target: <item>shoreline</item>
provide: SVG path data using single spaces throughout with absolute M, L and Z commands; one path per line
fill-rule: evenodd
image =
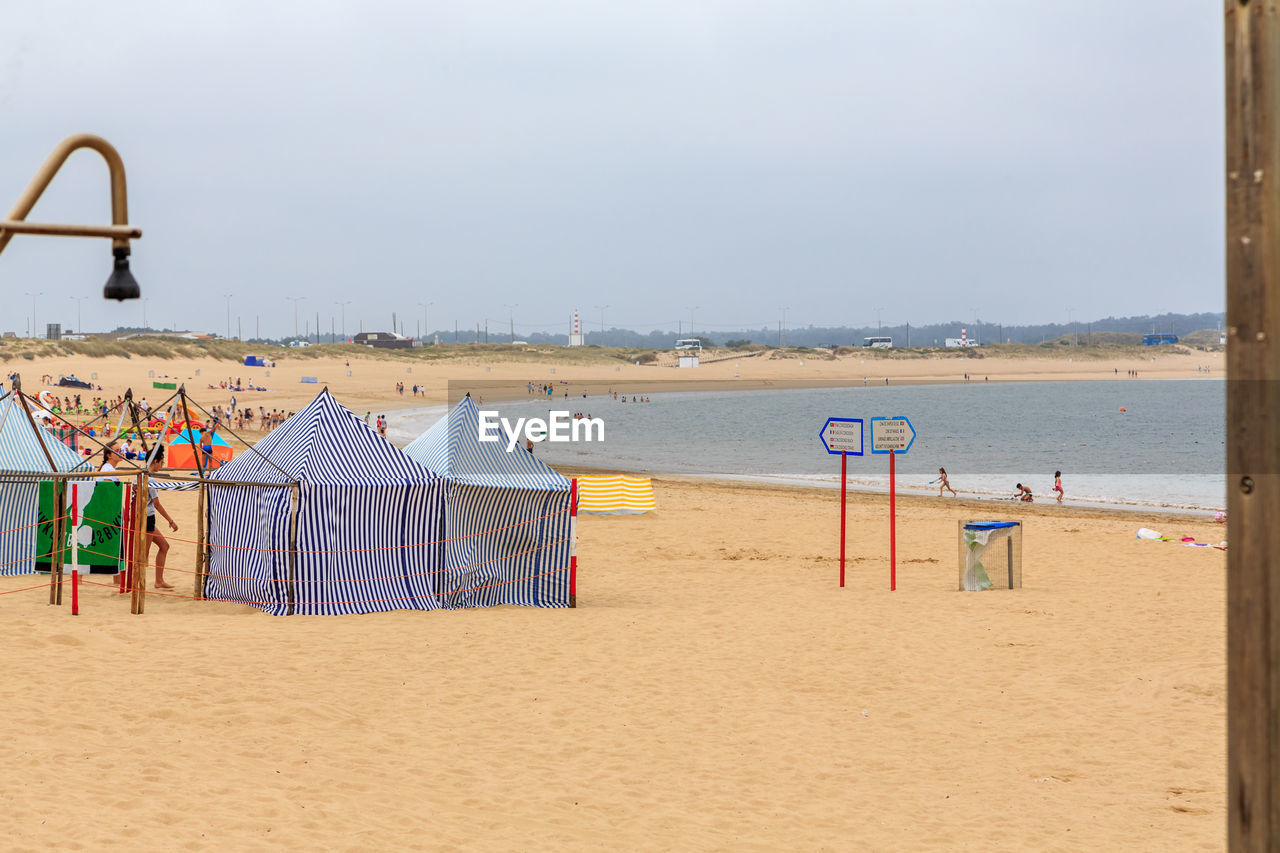
M 938 508 L 956 506 L 983 512 L 1035 512 L 1042 510 L 1060 516 L 1065 514 L 1093 518 L 1114 518 L 1119 515 L 1143 515 L 1152 519 L 1194 523 L 1212 522 L 1212 514 L 1220 508 L 1165 506 L 1136 503 L 1113 503 L 1102 501 L 1065 501 L 1061 505 L 1052 499 L 1023 503 L 1012 498 L 984 497 L 962 492 L 956 497 L 940 497 L 915 490 L 904 491 L 899 487 L 895 495 L 896 501 L 923 507 Z M 709 485 L 727 489 L 740 488 L 797 492 L 813 495 L 828 495 L 839 490 L 839 482 L 825 483 L 780 478 L 774 479 L 753 475 L 711 474 L 702 475 L 673 472 L 637 472 L 633 470 L 563 465 L 554 469 L 568 477 L 587 476 L 620 476 L 647 477 L 656 482 L 670 482 L 691 485 Z M 849 484 L 846 490 L 851 497 L 871 498 L 888 505 L 888 488 Z

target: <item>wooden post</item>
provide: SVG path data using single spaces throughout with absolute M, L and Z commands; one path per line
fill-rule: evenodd
M 144 614 L 147 577 L 147 565 L 148 541 L 145 529 L 147 515 L 146 511 L 148 499 L 148 476 L 144 471 L 137 475 L 133 513 L 134 527 L 134 565 L 131 604 L 131 614 Z
M 1228 553 L 1228 845 L 1234 851 L 1274 849 L 1280 842 L 1280 523 L 1280 435 L 1275 422 L 1280 405 L 1280 221 L 1280 20 L 1275 3 L 1258 0 L 1225 0 L 1227 371 L 1227 497 L 1230 549 Z
M 206 488 L 202 482 L 198 489 L 197 532 L 197 542 L 195 558 L 194 584 L 193 595 L 196 600 L 203 600 L 205 564 L 204 560 L 206 552 L 206 516 L 205 512 Z

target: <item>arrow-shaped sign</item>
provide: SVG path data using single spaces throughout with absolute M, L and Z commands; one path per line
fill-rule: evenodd
M 883 417 L 874 417 L 870 419 L 872 436 L 872 454 L 888 454 L 891 450 L 896 454 L 903 454 L 907 452 L 914 440 L 916 434 L 908 419 L 904 417 L 887 418 Z
M 862 456 L 864 452 L 863 447 L 863 419 L 831 417 L 827 419 L 819 434 L 823 444 L 829 454 L 837 454 L 846 453 L 850 455 Z

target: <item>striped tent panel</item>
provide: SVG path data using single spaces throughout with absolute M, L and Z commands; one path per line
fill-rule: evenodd
M 441 565 L 441 523 L 444 488 L 439 482 L 392 488 L 303 485 L 299 510 L 300 531 L 306 530 L 308 553 L 298 554 L 295 587 L 296 612 L 301 614 L 364 613 L 397 609 L 436 609 L 442 606 L 437 591 Z M 347 521 L 355 516 L 364 519 L 358 526 Z M 377 542 L 377 550 L 360 551 L 369 548 Z
M 209 489 L 209 526 L 207 538 L 210 544 L 209 574 L 205 592 L 207 598 L 248 603 L 274 615 L 287 613 L 288 550 L 293 487 L 287 486 L 220 486 Z
M 23 472 L 48 472 L 50 468 L 49 460 L 41 446 L 45 448 L 53 460 L 56 471 L 69 471 L 90 467 L 90 461 L 67 446 L 42 426 L 32 430 L 32 425 L 17 398 L 11 394 L 0 403 L 0 470 Z
M 199 487 L 199 482 L 189 481 L 172 481 L 166 480 L 154 479 L 148 481 L 155 485 L 158 490 L 167 491 L 196 491 Z
M 479 442 L 479 413 L 472 399 L 468 395 L 444 417 L 424 433 L 405 447 L 404 452 L 433 472 L 457 482 L 508 488 L 524 488 L 569 492 L 570 481 L 522 448 L 507 452 L 505 440 L 497 442 Z
M 443 606 L 454 608 L 511 605 L 546 607 L 567 607 L 569 603 L 569 556 L 570 520 L 565 493 L 449 483 L 446 501 L 445 570 L 441 584 Z
M 653 511 L 657 509 L 651 480 L 647 478 L 620 476 L 592 476 L 579 478 L 579 511 L 600 514 L 629 514 Z
M 289 613 L 291 588 L 295 614 L 341 614 L 374 612 L 405 608 L 432 609 L 441 606 L 435 591 L 440 574 L 444 483 L 377 434 L 359 418 L 341 405 L 326 391 L 256 445 L 258 453 L 247 452 L 213 472 L 210 479 L 282 484 L 278 486 L 218 486 L 209 488 L 212 553 L 207 597 L 247 602 L 276 615 Z M 297 552 L 290 568 L 289 552 L 294 501 L 297 505 Z
M 448 481 L 444 507 L 444 571 L 441 582 L 441 605 L 451 608 L 504 605 L 567 607 L 569 600 L 569 519 L 570 481 L 521 448 L 508 452 L 505 443 L 478 441 L 479 414 L 471 397 L 466 397 L 439 421 L 405 448 L 405 453 Z
M 0 403 L 0 471 L 20 473 L 42 473 L 50 471 L 49 460 L 41 446 L 45 446 L 59 472 L 89 467 L 89 462 L 53 436 L 42 426 L 34 430 L 16 397 L 9 393 Z M 38 509 L 38 482 L 0 482 L 0 575 L 34 574 L 34 563 Z
M 33 574 L 37 531 L 35 526 L 38 516 L 38 482 L 0 482 L 0 572 L 0 576 Z

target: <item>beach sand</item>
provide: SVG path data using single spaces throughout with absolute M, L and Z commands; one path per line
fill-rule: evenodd
M 420 354 L 401 356 L 367 349 L 367 357 L 292 357 L 289 350 L 263 350 L 278 363 L 269 370 L 218 359 L 58 356 L 28 361 L 14 357 L 3 364 L 3 373 L 21 372 L 28 395 L 44 389 L 40 376 L 72 374 L 102 386 L 102 392 L 79 390 L 86 404 L 98 393 L 113 397 L 129 389 L 155 406 L 174 392 L 152 388 L 153 381 L 184 383 L 191 398 L 205 407 L 228 404 L 231 393 L 215 386 L 230 378 L 267 386 L 271 390 L 236 392 L 238 405 L 297 411 L 325 386 L 356 413 L 376 415 L 457 398 L 468 389 L 492 399 L 525 397 L 528 382 L 566 383 L 570 393 L 602 394 L 611 389 L 633 393 L 732 387 L 743 390 L 776 387 L 783 382 L 818 386 L 894 382 L 959 382 L 967 372 L 973 381 L 1128 380 L 1128 371 L 1137 370 L 1141 379 L 1222 377 L 1225 364 L 1212 353 L 1162 350 L 1150 356 L 1118 358 L 1081 355 L 1078 359 L 1056 353 L 1051 357 L 965 356 L 962 352 L 906 356 L 890 351 L 859 351 L 833 358 L 795 356 L 778 357 L 737 355 L 722 351 L 696 369 L 680 369 L 666 365 L 637 365 L 589 352 L 582 356 L 594 363 L 576 363 L 573 350 L 553 352 L 569 361 L 555 362 L 548 355 L 522 357 L 495 351 L 491 358 L 463 357 L 427 360 Z M 427 396 L 413 399 L 413 385 L 423 386 Z M 58 396 L 73 396 L 77 389 L 59 388 Z M 407 387 L 402 396 L 394 388 L 399 381 Z M 303 376 L 317 379 L 317 384 L 302 383 Z M 1200 373 L 1197 367 L 1210 367 L 1213 373 Z
M 925 850 L 1216 849 L 1225 836 L 1225 553 L 1134 538 L 1139 525 L 1216 542 L 1227 528 L 1207 523 L 1044 505 L 999 504 L 1001 516 L 1025 521 L 1023 590 L 958 593 L 956 519 L 990 517 L 994 504 L 918 498 L 899 501 L 898 591 L 888 592 L 887 504 L 884 497 L 858 494 L 849 501 L 848 587 L 837 588 L 838 498 L 828 490 L 656 480 L 658 513 L 629 517 L 582 517 L 577 610 L 492 609 L 306 618 L 268 617 L 246 607 L 149 596 L 145 615 L 129 616 L 127 600 L 103 587 L 85 587 L 81 616 L 48 605 L 44 589 L 0 596 L 8 730 L 0 748 L 7 849 L 247 850 L 252 849 L 879 849 Z M 166 496 L 187 538 L 194 538 L 194 496 Z M 170 564 L 190 569 L 190 545 L 181 545 Z M 29 577 L 0 578 L 0 592 L 31 584 Z M 190 574 L 170 573 L 180 592 L 190 592 Z

